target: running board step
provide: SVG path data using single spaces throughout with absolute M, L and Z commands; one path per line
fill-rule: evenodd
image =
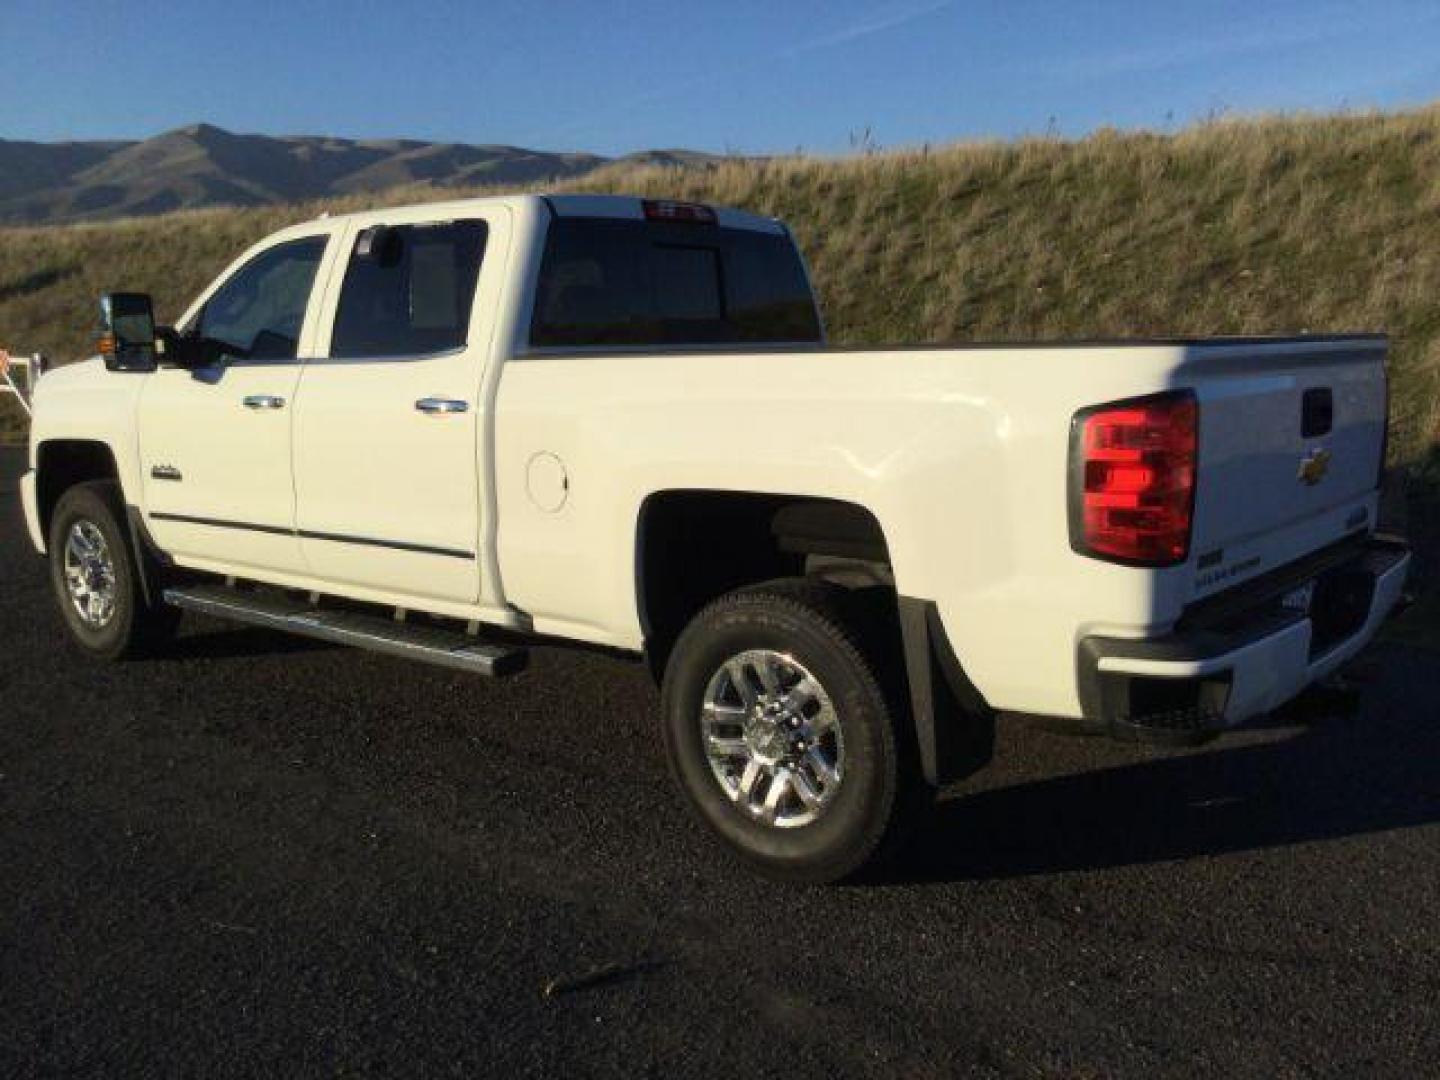
M 467 633 L 437 627 L 399 622 L 380 616 L 345 610 L 326 610 L 278 593 L 246 592 L 218 585 L 197 585 L 165 589 L 164 600 L 175 607 L 246 624 L 286 632 L 488 676 L 507 676 L 525 669 L 529 652 L 523 648 L 481 642 Z

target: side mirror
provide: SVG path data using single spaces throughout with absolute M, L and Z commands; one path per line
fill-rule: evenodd
M 220 362 L 222 350 L 217 344 L 199 336 L 181 333 L 172 327 L 163 325 L 156 328 L 156 338 L 157 360 L 177 368 L 192 370 L 210 367 Z
M 101 297 L 100 306 L 99 351 L 108 370 L 120 372 L 150 372 L 156 369 L 156 332 L 151 298 L 147 294 L 129 293 L 111 293 Z

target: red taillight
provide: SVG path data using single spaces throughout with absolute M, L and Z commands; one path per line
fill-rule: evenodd
M 715 224 L 717 220 L 715 210 L 705 205 L 664 200 L 644 200 L 642 204 L 645 217 L 649 220 L 658 220 Z
M 1071 545 L 1077 552 L 1103 559 L 1140 565 L 1163 566 L 1185 561 L 1189 551 L 1193 511 L 1198 437 L 1198 407 L 1192 392 L 1182 391 L 1109 404 L 1080 412 L 1072 422 L 1070 505 Z

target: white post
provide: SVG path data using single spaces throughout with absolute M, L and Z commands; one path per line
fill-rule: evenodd
M 29 357 L 12 357 L 6 350 L 0 349 L 0 393 L 13 396 L 17 400 L 28 416 L 31 415 L 31 401 L 37 381 L 43 369 L 43 356 L 37 353 Z M 24 389 L 17 382 L 14 373 L 24 370 Z

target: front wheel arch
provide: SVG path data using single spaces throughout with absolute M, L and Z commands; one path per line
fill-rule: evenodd
M 61 497 L 76 484 L 97 481 L 112 481 L 119 491 L 121 486 L 116 456 L 110 445 L 100 440 L 59 438 L 45 440 L 38 445 L 36 451 L 36 504 L 41 534 L 48 540 L 53 513 Z

